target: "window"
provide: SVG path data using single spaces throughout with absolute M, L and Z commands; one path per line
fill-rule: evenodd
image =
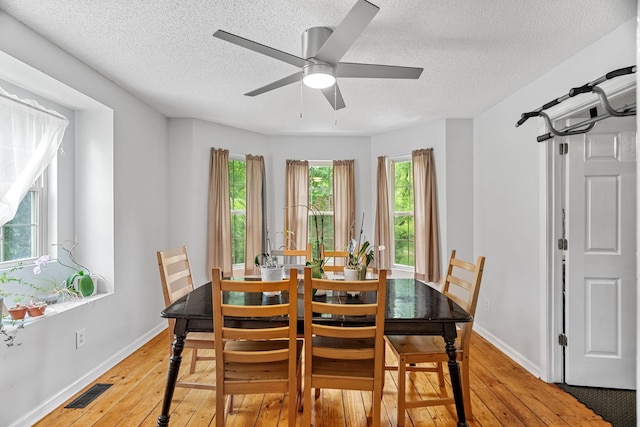
M 46 246 L 43 241 L 45 235 L 46 223 L 46 210 L 44 206 L 44 179 L 40 176 L 29 190 L 21 202 L 13 219 L 0 227 L 0 262 L 18 261 L 32 258 L 36 258 L 42 255 L 42 248 Z
M 245 262 L 246 224 L 246 162 L 242 160 L 229 159 L 229 176 L 231 220 L 231 235 L 232 263 L 239 266 Z
M 391 161 L 390 164 L 393 189 L 392 188 L 393 200 L 393 261 L 395 265 L 402 266 L 415 266 L 414 243 L 414 217 L 413 210 L 414 206 L 412 172 L 412 164 L 410 160 L 405 161 Z
M 325 248 L 333 251 L 334 243 L 333 199 L 333 169 L 332 162 L 310 162 L 309 169 L 309 206 L 308 235 L 308 242 L 314 244 L 315 248 L 316 237 L 323 240 Z M 316 223 L 318 228 L 318 233 L 316 233 Z

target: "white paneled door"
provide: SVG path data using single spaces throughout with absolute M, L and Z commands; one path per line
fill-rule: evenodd
M 568 137 L 568 156 L 566 166 L 566 235 L 567 239 L 565 279 L 565 317 L 566 321 L 565 380 L 567 384 L 626 389 L 635 389 L 636 365 L 636 153 L 635 117 L 611 118 L 599 122 L 593 130 L 586 134 Z

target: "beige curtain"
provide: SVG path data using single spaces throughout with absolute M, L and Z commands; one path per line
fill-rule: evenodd
M 308 209 L 309 197 L 308 193 L 309 177 L 309 166 L 308 161 L 290 160 L 286 160 L 285 183 L 285 206 L 284 227 L 285 231 L 293 232 L 292 240 L 295 245 L 295 248 L 289 246 L 284 249 L 305 249 L 307 244 L 308 216 Z
M 251 275 L 260 274 L 259 270 L 254 263 L 254 259 L 257 254 L 263 253 L 265 248 L 263 246 L 265 232 L 264 225 L 265 221 L 264 208 L 265 194 L 264 175 L 265 173 L 263 156 L 246 155 L 246 233 L 245 256 L 245 274 Z
M 334 250 L 346 250 L 349 238 L 354 236 L 355 218 L 356 214 L 355 209 L 355 187 L 354 160 L 337 160 L 333 162 L 333 198 L 334 220 Z
M 229 154 L 228 150 L 212 148 L 210 154 L 209 190 L 208 209 L 207 262 L 207 278 L 211 276 L 212 267 L 220 267 L 225 275 L 232 275 L 231 246 L 230 196 L 229 191 L 229 175 L 228 166 Z
M 375 224 L 374 245 L 379 248 L 383 248 L 382 250 L 378 249 L 376 250 L 374 263 L 376 270 L 383 269 L 387 269 L 389 275 L 391 272 L 390 212 L 387 173 L 386 156 L 379 156 L 377 163 L 377 194 L 375 220 Z
M 433 148 L 414 150 L 412 154 L 413 187 L 414 193 L 415 273 L 417 279 L 429 282 L 438 282 L 440 278 L 440 265 L 436 186 L 435 167 L 433 157 Z

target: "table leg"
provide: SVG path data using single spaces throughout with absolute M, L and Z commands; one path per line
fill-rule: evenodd
M 463 397 L 460 378 L 460 372 L 457 357 L 455 338 L 445 338 L 446 346 L 444 347 L 449 358 L 448 365 L 449 368 L 453 392 L 458 420 L 457 427 L 467 427 L 464 409 Z
M 185 335 L 176 335 L 176 336 L 172 349 L 172 355 L 170 359 L 169 367 L 161 415 L 158 418 L 157 427 L 165 427 L 169 425 L 169 411 L 174 392 L 180 366 L 182 358 L 181 355 L 184 348 L 184 343 Z

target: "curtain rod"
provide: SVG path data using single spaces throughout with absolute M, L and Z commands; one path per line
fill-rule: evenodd
M 69 120 L 64 116 L 44 109 L 44 107 L 38 107 L 30 104 L 14 97 L 0 93 L 0 97 L 2 97 L 25 106 L 36 110 L 52 116 L 62 120 Z

